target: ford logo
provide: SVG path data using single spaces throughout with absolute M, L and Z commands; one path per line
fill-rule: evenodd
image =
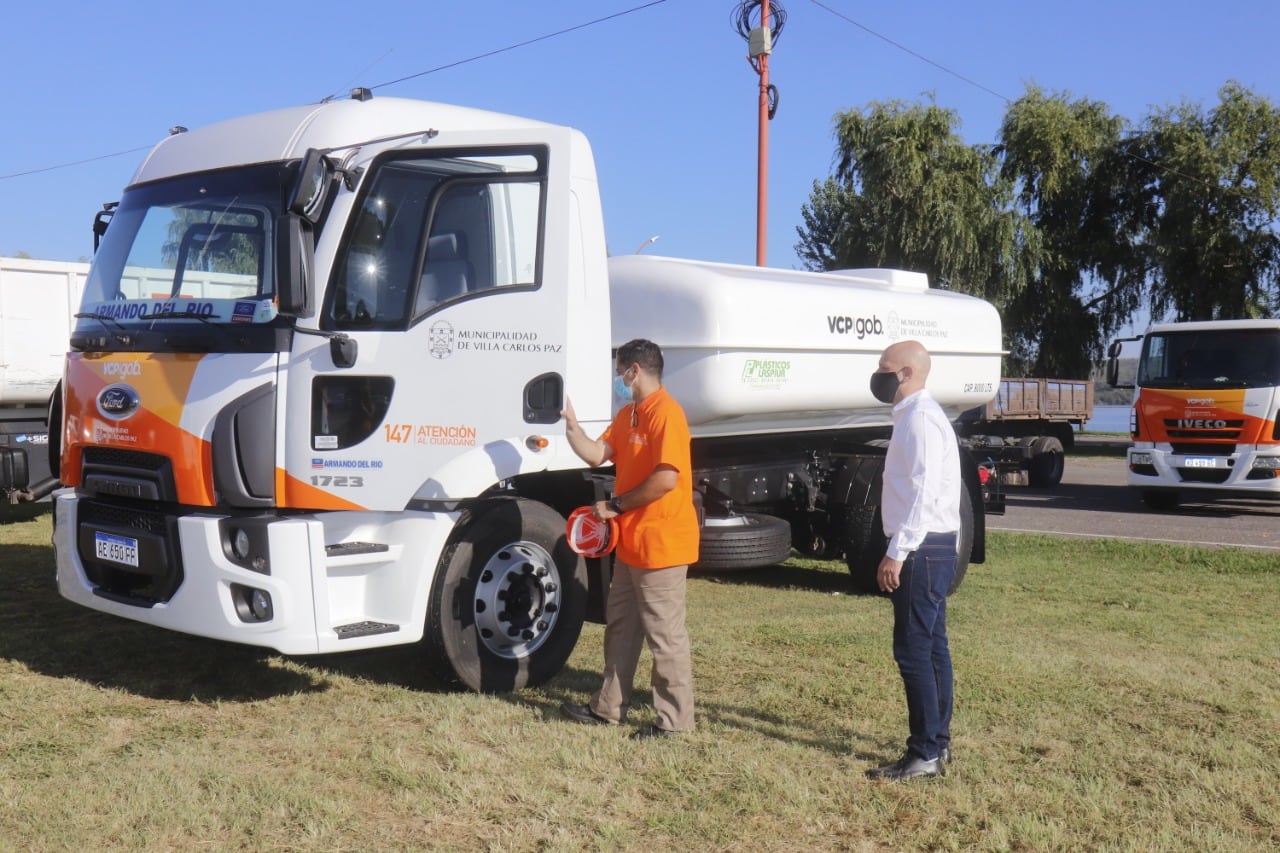
M 128 417 L 140 407 L 140 399 L 136 391 L 130 385 L 116 384 L 107 387 L 99 395 L 97 399 L 99 411 L 107 418 L 118 420 Z

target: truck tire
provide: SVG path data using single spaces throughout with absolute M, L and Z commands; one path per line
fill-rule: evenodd
M 791 528 L 786 520 L 763 514 L 743 513 L 720 519 L 707 518 L 702 529 L 698 561 L 690 568 L 701 571 L 727 571 L 775 565 L 789 559 L 791 552 Z
M 507 499 L 489 502 L 463 514 L 454 537 L 442 555 L 433 584 L 425 637 L 428 666 L 445 680 L 460 682 L 473 690 L 488 693 L 512 691 L 546 682 L 561 670 L 577 642 L 585 616 L 587 599 L 587 563 L 570 549 L 565 538 L 566 520 L 548 506 L 529 500 Z
M 846 527 L 846 560 L 855 592 L 870 594 L 878 593 L 877 573 L 880 562 L 887 550 L 887 540 L 883 533 L 882 515 L 878 504 L 849 508 Z M 955 573 L 948 590 L 948 596 L 957 591 L 966 576 L 974 539 L 974 511 L 971 496 L 966 485 L 960 504 L 961 527 L 957 543 L 957 563 Z
M 846 513 L 845 536 L 845 551 L 846 561 L 851 577 L 852 587 L 855 592 L 871 594 L 879 591 L 876 577 L 879 564 L 887 550 L 887 540 L 883 533 L 882 515 L 879 504 L 865 504 L 848 508 Z
M 1056 436 L 1037 436 L 1030 446 L 1031 458 L 1028 463 L 1028 477 L 1030 486 L 1038 488 L 1056 488 L 1062 480 L 1065 467 L 1065 455 L 1062 443 Z
M 1180 503 L 1180 496 L 1178 492 L 1165 490 L 1143 490 L 1140 494 L 1145 505 L 1151 509 L 1159 511 L 1176 511 Z

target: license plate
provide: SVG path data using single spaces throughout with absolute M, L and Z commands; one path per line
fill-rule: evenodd
M 95 532 L 94 538 L 96 555 L 99 559 L 135 567 L 139 567 L 138 548 L 138 541 L 134 539 L 100 532 Z
M 1217 467 L 1216 459 L 1212 457 L 1187 457 L 1184 461 L 1184 467 L 1193 468 L 1213 468 Z

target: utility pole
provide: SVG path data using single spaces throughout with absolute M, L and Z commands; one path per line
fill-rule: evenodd
M 769 22 L 770 14 L 770 0 L 762 0 L 761 11 L 761 27 L 763 34 L 764 49 L 757 58 L 759 73 L 758 122 L 757 214 L 757 241 L 756 262 L 758 266 L 766 266 L 768 159 L 769 86 L 769 54 L 771 50 Z
M 757 189 L 756 265 L 766 266 L 768 174 L 768 123 L 772 120 L 777 107 L 777 89 L 769 81 L 769 59 L 774 42 L 781 31 L 785 13 L 779 3 L 768 0 L 741 0 L 737 12 L 738 17 L 737 26 L 739 33 L 747 40 L 749 48 L 748 59 L 758 76 L 758 142 Z M 759 7 L 759 25 L 752 27 L 750 18 L 755 6 Z

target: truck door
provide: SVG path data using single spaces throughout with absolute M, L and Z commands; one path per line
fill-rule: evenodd
M 531 466 L 528 437 L 564 433 L 560 421 L 566 371 L 566 247 L 548 236 L 545 223 L 568 207 L 567 181 L 556 179 L 548 144 L 396 151 L 373 158 L 357 191 L 340 244 L 334 249 L 320 329 L 349 336 L 358 346 L 353 365 L 334 364 L 315 336 L 297 336 L 308 350 L 291 377 L 286 506 L 399 510 L 414 498 L 446 500 L 469 497 Z

